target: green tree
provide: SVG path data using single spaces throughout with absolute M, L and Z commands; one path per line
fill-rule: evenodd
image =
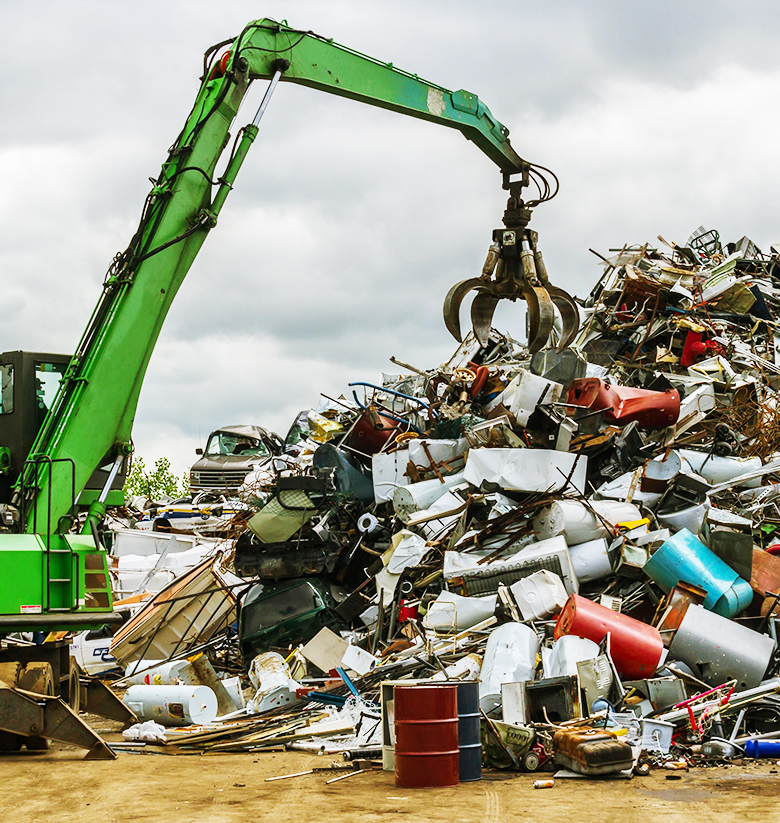
M 172 471 L 169 459 L 164 457 L 160 458 L 156 461 L 152 470 L 147 471 L 143 458 L 139 456 L 133 459 L 130 471 L 127 476 L 124 488 L 125 496 L 142 496 L 152 500 L 158 499 L 163 495 L 175 498 L 184 496 L 188 494 L 188 477 L 186 473 L 179 479 Z

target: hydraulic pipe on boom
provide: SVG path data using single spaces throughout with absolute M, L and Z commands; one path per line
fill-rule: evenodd
M 561 311 L 564 326 L 559 345 L 567 345 L 576 308 L 566 293 L 548 286 L 534 231 L 526 230 L 532 207 L 555 195 L 541 168 L 524 161 L 511 147 L 507 131 L 475 94 L 462 90 L 453 92 L 312 33 L 265 19 L 250 23 L 220 56 L 224 42 L 207 51 L 201 85 L 192 109 L 146 199 L 140 222 L 126 250 L 115 257 L 103 282 L 102 293 L 35 442 L 17 490 L 24 534 L 0 536 L 0 569 L 41 575 L 42 594 L 29 591 L 0 601 L 0 615 L 28 611 L 31 625 L 42 625 L 46 614 L 57 611 L 53 625 L 67 625 L 66 613 L 90 612 L 96 626 L 111 608 L 109 587 L 99 597 L 85 588 L 84 579 L 90 552 L 101 553 L 96 528 L 105 510 L 105 497 L 92 504 L 82 536 L 72 534 L 73 500 L 97 467 L 117 465 L 130 454 L 132 425 L 146 369 L 169 307 L 209 232 L 213 228 L 256 134 L 259 122 L 278 83 L 295 83 L 459 130 L 497 165 L 510 195 L 502 229 L 494 231 L 492 247 L 481 277 L 454 286 L 445 304 L 445 322 L 459 338 L 458 310 L 467 290 L 477 289 L 472 315 L 478 338 L 486 339 L 494 305 L 500 299 L 528 299 L 532 347 L 544 345 L 553 328 L 553 302 Z M 249 87 L 254 79 L 271 80 L 254 120 L 239 130 L 222 175 L 214 180 L 217 164 L 230 141 L 230 130 Z M 28 566 L 10 555 L 33 547 L 18 541 L 25 537 L 33 540 L 44 560 Z M 521 199 L 522 190 L 534 182 L 540 195 L 527 203 Z

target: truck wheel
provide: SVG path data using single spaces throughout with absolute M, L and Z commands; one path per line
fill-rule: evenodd
M 70 707 L 75 714 L 79 713 L 81 706 L 81 696 L 80 669 L 75 659 L 71 656 L 69 660 L 68 703 Z
M 49 663 L 34 663 L 28 663 L 18 678 L 17 687 L 24 690 L 40 694 L 53 696 L 55 692 L 52 668 Z M 28 750 L 35 751 L 45 750 L 49 748 L 49 739 L 38 736 L 23 738 Z
M 0 680 L 4 684 L 12 688 L 16 686 L 20 673 L 21 675 L 22 667 L 18 661 L 0 663 Z
M 21 735 L 5 731 L 0 731 L 0 752 L 7 753 L 15 752 L 20 750 L 25 740 L 25 738 Z

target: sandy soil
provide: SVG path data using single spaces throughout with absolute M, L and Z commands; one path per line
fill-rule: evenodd
M 550 775 L 486 772 L 482 781 L 445 789 L 412 790 L 395 788 L 393 774 L 376 770 L 328 785 L 324 781 L 338 773 L 321 773 L 267 783 L 264 778 L 331 765 L 335 758 L 295 752 L 252 754 L 180 754 L 123 753 L 113 762 L 84 762 L 80 751 L 55 745 L 49 752 L 0 755 L 0 822 L 28 823 L 153 821 L 157 823 L 221 823 L 271 821 L 275 823 L 331 823 L 417 821 L 440 821 L 447 823 L 492 823 L 528 819 L 545 823 L 662 821 L 694 823 L 725 820 L 747 823 L 776 819 L 780 803 L 780 768 L 771 761 L 752 762 L 746 765 L 692 770 L 673 774 L 660 770 L 625 781 L 558 780 L 552 789 L 533 790 L 533 781 Z

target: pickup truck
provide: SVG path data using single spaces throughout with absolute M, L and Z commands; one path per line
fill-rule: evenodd
M 225 494 L 235 494 L 248 474 L 254 469 L 263 465 L 282 453 L 284 449 L 284 443 L 277 434 L 255 425 L 235 425 L 223 427 L 212 432 L 209 436 L 205 450 L 197 448 L 196 453 L 199 457 L 190 469 L 190 489 L 192 493 L 207 491 Z

